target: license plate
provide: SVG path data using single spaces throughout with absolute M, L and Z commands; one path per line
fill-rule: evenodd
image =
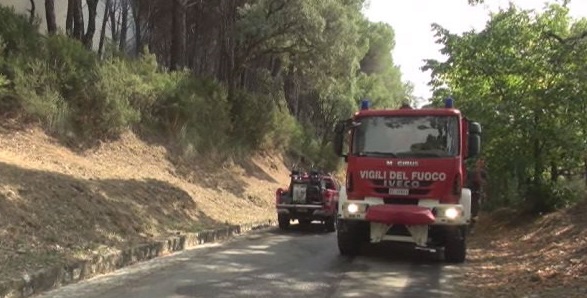
M 400 195 L 404 196 L 409 195 L 409 189 L 389 189 L 389 194 L 392 195 Z

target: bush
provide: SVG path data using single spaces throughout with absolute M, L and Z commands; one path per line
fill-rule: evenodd
M 272 113 L 272 120 L 269 126 L 270 130 L 265 136 L 263 143 L 266 148 L 283 151 L 288 149 L 299 140 L 303 137 L 303 131 L 301 126 L 289 112 L 279 110 Z
M 176 72 L 168 75 L 163 87 L 162 93 L 154 108 L 154 116 L 169 133 L 176 136 L 181 145 L 186 149 L 187 153 L 194 152 L 208 152 L 215 150 L 226 149 L 230 128 L 229 106 L 226 92 L 221 85 L 211 80 L 199 79 L 186 73 Z
M 233 135 L 235 142 L 235 146 L 244 146 L 248 150 L 254 150 L 260 148 L 270 133 L 275 120 L 276 107 L 275 102 L 271 97 L 266 95 L 249 93 L 242 91 L 238 91 L 233 103 L 232 102 L 233 128 Z
M 43 123 L 52 132 L 63 135 L 67 135 L 73 127 L 70 108 L 60 92 L 59 87 L 60 86 L 58 77 L 51 67 L 45 62 L 37 59 L 26 61 L 22 58 L 14 62 L 14 91 L 19 101 L 20 105 L 28 118 Z
M 568 207 L 577 202 L 585 197 L 585 186 L 582 180 L 561 180 L 553 182 L 554 181 L 545 182 L 539 185 L 530 187 L 528 191 L 527 200 L 527 206 L 531 212 L 537 213 L 546 212 L 551 212 L 555 210 Z
M 42 41 L 38 32 L 39 24 L 38 20 L 31 24 L 26 16 L 15 13 L 14 8 L 0 5 L 0 36 L 3 46 L 0 55 L 6 57 L 11 57 L 15 55 L 25 55 L 29 57 L 37 57 L 39 50 L 41 47 Z

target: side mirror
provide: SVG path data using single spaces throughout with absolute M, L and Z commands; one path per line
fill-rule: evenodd
M 469 134 L 475 134 L 480 135 L 482 131 L 481 126 L 478 122 L 469 122 Z
M 479 134 L 471 134 L 470 136 L 469 134 L 468 147 L 468 154 L 467 158 L 473 158 L 479 155 L 480 154 L 481 146 L 481 138 Z
M 468 149 L 468 153 L 467 158 L 473 158 L 479 155 L 481 150 L 481 131 L 482 133 L 481 125 L 477 122 L 470 122 L 469 125 Z
M 344 140 L 346 129 L 345 121 L 341 121 L 336 124 L 335 129 L 335 133 L 333 145 L 335 153 L 340 157 L 345 157 L 345 162 L 346 160 L 346 156 L 347 155 L 343 154 Z

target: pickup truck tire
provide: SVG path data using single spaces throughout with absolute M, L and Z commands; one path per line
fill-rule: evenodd
M 279 227 L 281 230 L 285 230 L 289 228 L 290 224 L 290 220 L 289 216 L 281 214 L 278 214 L 278 221 Z
M 467 251 L 466 242 L 466 236 L 465 227 L 460 227 L 462 228 L 457 228 L 447 231 L 447 236 L 444 251 L 444 257 L 446 262 L 453 263 L 461 263 L 465 262 L 466 258 L 466 249 Z
M 362 237 L 360 233 L 361 232 L 360 228 L 356 225 L 343 220 L 338 219 L 338 223 L 337 234 L 337 239 L 339 251 L 341 255 L 346 256 L 355 256 L 359 254 L 362 243 Z

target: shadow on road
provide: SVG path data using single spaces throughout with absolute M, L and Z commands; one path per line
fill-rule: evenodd
M 413 250 L 410 246 L 383 244 L 367 246 L 360 256 L 352 258 L 340 256 L 337 249 L 335 233 L 324 233 L 319 224 L 308 226 L 292 225 L 289 231 L 271 230 L 266 233 L 272 235 L 256 245 L 248 241 L 243 241 L 240 247 L 216 253 L 208 262 L 214 264 L 214 268 L 223 268 L 228 271 L 226 275 L 209 282 L 203 280 L 183 279 L 185 284 L 176 288 L 174 293 L 183 297 L 298 297 L 302 296 L 327 297 L 453 297 L 450 284 L 458 272 L 458 267 L 445 264 L 434 254 Z M 188 269 L 202 268 L 202 265 Z M 202 276 L 197 273 L 192 276 Z
M 292 223 L 287 230 L 274 229 L 267 232 L 272 234 L 279 235 L 303 236 L 306 235 L 320 235 L 335 234 L 335 233 L 327 231 L 324 225 L 319 222 L 320 221 L 315 221 L 308 225 L 304 225 L 297 223 Z
M 458 281 L 458 267 L 446 265 L 423 253 L 414 251 L 409 248 L 384 244 L 367 247 L 361 256 L 353 258 L 343 257 L 338 254 L 335 233 L 323 234 L 293 229 L 288 234 L 275 229 L 270 231 L 253 232 L 223 245 L 188 251 L 135 266 L 130 268 L 131 274 L 118 274 L 88 282 L 88 286 L 72 287 L 72 291 L 60 295 L 52 293 L 45 297 L 60 298 L 70 297 L 105 298 L 123 297 L 128 298 L 243 297 L 450 297 L 457 297 L 450 285 Z

